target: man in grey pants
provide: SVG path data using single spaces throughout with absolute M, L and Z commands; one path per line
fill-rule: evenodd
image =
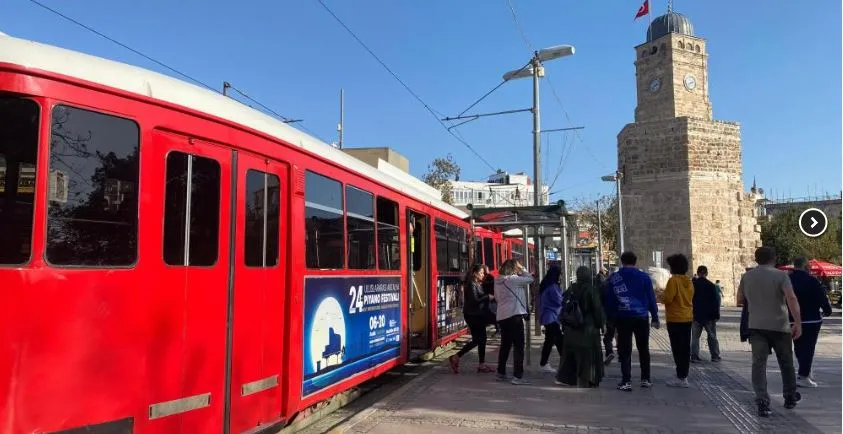
M 742 276 L 737 294 L 738 305 L 748 304 L 748 325 L 752 354 L 752 381 L 758 407 L 758 415 L 762 417 L 770 417 L 770 397 L 767 391 L 767 377 L 766 373 L 767 361 L 771 349 L 775 351 L 782 377 L 785 408 L 793 409 L 801 398 L 797 388 L 793 357 L 793 339 L 798 339 L 801 335 L 801 322 L 799 305 L 787 273 L 775 268 L 775 253 L 770 247 L 761 247 L 755 251 L 755 257 L 758 267 L 748 271 Z M 792 327 L 789 321 L 788 308 L 795 321 Z

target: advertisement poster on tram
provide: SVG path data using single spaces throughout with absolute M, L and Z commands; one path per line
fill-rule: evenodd
M 358 373 L 398 357 L 400 352 L 401 316 L 400 277 L 368 277 L 306 277 L 304 287 L 304 306 L 303 373 L 302 396 L 310 395 Z
M 437 320 L 438 336 L 441 338 L 452 334 L 466 327 L 463 315 L 463 308 L 462 279 L 459 277 L 450 277 L 444 276 L 438 278 L 437 293 Z

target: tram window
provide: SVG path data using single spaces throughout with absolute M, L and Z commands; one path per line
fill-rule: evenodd
M 49 197 L 46 260 L 55 265 L 94 266 L 131 266 L 137 259 L 139 154 L 139 128 L 135 121 L 58 104 L 52 111 L 50 154 Z
M 503 263 L 502 258 L 502 248 L 501 244 L 496 244 L 496 257 L 498 265 Z
M 448 259 L 447 236 L 448 238 L 447 229 L 447 223 L 439 219 L 435 219 L 435 240 L 437 263 L 437 271 L 440 273 L 444 273 L 449 271 Z
M 465 273 L 468 272 L 468 245 L 466 237 L 466 230 L 462 228 L 457 228 L 454 232 L 456 239 L 456 243 L 458 263 L 458 271 Z
M 319 269 L 341 269 L 345 266 L 344 243 L 343 204 L 342 186 L 339 182 L 307 170 L 305 179 L 306 227 L 306 264 L 308 268 Z
M 255 170 L 248 170 L 246 177 L 245 217 L 244 238 L 245 265 L 256 267 L 271 267 L 278 264 L 279 213 L 280 201 L 279 180 L 278 176 Z
M 377 206 L 377 229 L 378 251 L 379 259 L 378 263 L 381 270 L 400 270 L 400 243 L 399 238 L 400 234 L 398 216 L 398 205 L 394 202 L 384 198 L 378 197 L 376 202 Z
M 483 238 L 484 262 L 487 267 L 491 270 L 495 270 L 496 268 L 494 260 L 493 240 L 490 238 Z
M 461 252 L 460 248 L 462 243 L 461 234 L 462 232 L 464 235 L 464 229 L 449 224 L 448 229 L 448 271 L 453 272 L 457 272 L 462 271 L 461 263 Z
M 375 245 L 374 198 L 373 194 L 349 185 L 346 189 L 346 213 L 348 260 L 348 269 L 375 269 Z
M 30 261 L 34 203 L 40 109 L 38 104 L 32 100 L 10 96 L 0 96 L 0 173 L 0 229 L 0 265 L 19 265 Z
M 483 256 L 482 247 L 482 243 L 480 239 L 479 238 L 475 238 L 475 244 L 474 255 L 475 255 L 474 259 L 474 263 L 479 264 L 480 264 L 484 261 L 482 261 Z
M 172 151 L 167 157 L 163 249 L 165 264 L 181 266 L 212 266 L 217 262 L 218 250 L 220 196 L 220 164 L 213 159 Z M 186 239 L 189 244 L 187 256 L 185 254 Z M 189 219 L 189 228 L 185 228 L 185 223 Z M 190 183 L 187 182 L 189 172 L 191 174 Z M 186 206 L 190 197 L 190 207 Z

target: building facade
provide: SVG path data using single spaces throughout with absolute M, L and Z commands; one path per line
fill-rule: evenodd
M 476 207 L 495 207 L 528 206 L 533 205 L 534 185 L 528 175 L 522 172 L 513 174 L 506 172 L 500 172 L 490 176 L 486 181 L 466 181 L 454 180 L 450 181 L 453 195 L 453 205 L 464 210 L 469 203 Z M 548 186 L 542 185 L 542 204 L 548 204 Z
M 706 264 L 711 280 L 720 280 L 724 290 L 724 303 L 734 304 L 734 294 L 741 275 L 753 262 L 754 251 L 760 244 L 760 227 L 757 223 L 756 196 L 743 188 L 742 149 L 739 124 L 714 120 L 709 94 L 707 41 L 694 35 L 693 26 L 687 17 L 669 10 L 667 14 L 654 19 L 648 29 L 646 42 L 635 48 L 637 99 L 634 123 L 626 125 L 618 135 L 618 166 L 622 173 L 622 193 L 625 229 L 625 248 L 638 254 L 640 267 L 667 265 L 656 263 L 674 253 L 687 254 L 693 268 Z

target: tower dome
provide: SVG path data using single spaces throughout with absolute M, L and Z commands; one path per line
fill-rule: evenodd
M 670 8 L 667 13 L 654 19 L 647 29 L 647 41 L 649 42 L 662 37 L 670 33 L 675 33 L 693 36 L 693 26 L 689 18 L 681 14 L 673 12 Z

